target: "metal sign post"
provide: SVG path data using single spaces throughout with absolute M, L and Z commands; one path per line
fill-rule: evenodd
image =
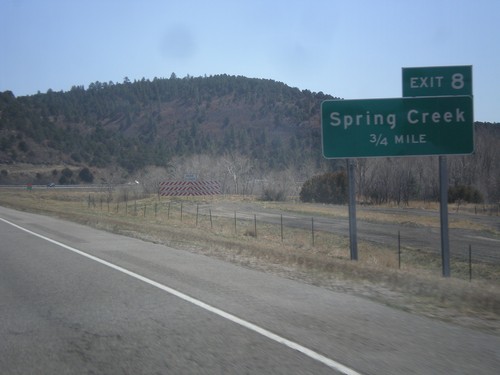
M 355 175 L 355 159 L 347 159 L 348 176 L 349 192 L 349 225 L 350 247 L 350 252 L 351 260 L 358 260 L 357 241 L 357 235 L 356 212 L 356 198 Z
M 448 214 L 448 181 L 447 160 L 446 156 L 439 156 L 439 168 L 440 190 L 440 216 L 441 238 L 442 267 L 442 273 L 443 277 L 450 277 L 450 258 L 449 237 Z

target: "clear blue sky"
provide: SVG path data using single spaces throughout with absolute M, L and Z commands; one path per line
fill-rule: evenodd
M 132 80 L 159 77 L 169 78 L 173 71 L 178 77 L 226 74 L 277 80 L 291 86 L 350 99 L 402 97 L 401 67 L 464 65 L 473 65 L 473 81 L 475 120 L 500 123 L 500 0 L 246 0 L 0 0 L 0 91 L 11 90 L 17 96 L 34 94 L 38 92 L 69 90 L 74 84 L 87 86 L 92 82 L 123 82 L 124 76 Z

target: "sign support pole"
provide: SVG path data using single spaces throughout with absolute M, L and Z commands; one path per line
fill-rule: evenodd
M 448 179 L 447 160 L 446 156 L 439 156 L 439 168 L 440 190 L 440 213 L 441 235 L 442 268 L 443 277 L 450 277 L 450 255 L 449 244 L 448 221 Z
M 358 260 L 357 241 L 357 235 L 356 212 L 356 202 L 355 171 L 355 159 L 347 159 L 348 174 L 349 196 L 349 224 L 350 246 L 350 252 L 351 260 Z

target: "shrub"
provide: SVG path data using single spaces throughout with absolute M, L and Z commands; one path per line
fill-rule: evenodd
M 70 183 L 68 178 L 63 175 L 59 178 L 58 184 L 59 182 L 59 185 L 63 185 L 68 184 Z
M 286 199 L 286 195 L 285 191 L 281 189 L 265 188 L 262 193 L 261 198 L 262 201 L 285 201 Z
M 18 144 L 18 149 L 23 152 L 27 152 L 29 151 L 29 147 L 27 143 L 24 141 L 20 141 Z
M 329 203 L 336 204 L 343 204 L 347 203 L 348 197 L 348 189 L 347 176 L 345 171 L 334 173 L 326 173 L 322 175 L 315 176 L 305 182 L 300 192 L 300 201 L 305 202 Z
M 448 202 L 451 203 L 459 202 L 478 203 L 483 203 L 483 197 L 480 191 L 475 188 L 471 186 L 457 185 L 449 188 L 448 193 Z
M 88 183 L 92 183 L 94 179 L 94 177 L 90 170 L 86 167 L 79 172 L 79 177 L 81 181 Z
M 62 176 L 63 176 L 68 179 L 72 177 L 73 175 L 73 174 L 72 170 L 68 168 L 64 168 L 61 172 Z

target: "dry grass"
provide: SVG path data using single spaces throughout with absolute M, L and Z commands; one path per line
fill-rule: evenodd
M 335 290 L 365 296 L 401 309 L 485 329 L 500 334 L 500 265 L 474 263 L 474 280 L 468 282 L 468 264 L 457 260 L 452 262 L 453 278 L 445 279 L 440 276 L 440 259 L 437 255 L 408 248 L 402 249 L 401 270 L 398 266 L 397 249 L 362 241 L 358 243 L 359 253 L 363 255 L 358 262 L 350 262 L 348 237 L 325 232 L 314 232 L 314 244 L 310 230 L 285 227 L 282 238 L 280 225 L 258 223 L 256 229 L 252 213 L 247 213 L 248 221 L 238 216 L 235 227 L 234 217 L 211 217 L 206 206 L 197 212 L 197 203 L 215 206 L 221 198 L 198 201 L 191 199 L 158 203 L 157 196 L 152 196 L 126 202 L 118 199 L 118 194 L 78 192 L 59 190 L 47 190 L 27 191 L 1 189 L 0 194 L 0 204 L 18 209 L 57 216 L 109 231 L 207 255 L 242 265 L 296 279 Z M 338 216 L 347 215 L 347 209 L 288 203 L 279 205 L 266 203 L 266 207 L 317 215 Z M 421 225 L 431 225 L 405 213 L 405 220 L 414 220 Z M 379 221 L 390 220 L 388 215 L 382 214 L 370 219 Z M 391 222 L 402 220 L 397 214 Z
M 363 220 L 371 222 L 399 224 L 404 225 L 410 223 L 417 226 L 426 226 L 436 228 L 440 227 L 439 206 L 436 202 L 414 202 L 403 209 L 396 206 L 387 205 L 387 207 L 396 209 L 399 211 L 383 212 L 372 212 L 369 207 L 359 206 L 357 209 L 357 218 Z M 294 203 L 270 203 L 266 202 L 264 205 L 270 208 L 276 208 L 285 211 L 295 213 L 321 216 L 333 218 L 348 218 L 348 211 L 346 207 L 320 204 Z M 469 229 L 490 231 L 493 229 L 488 226 L 461 219 L 449 218 L 449 227 L 453 229 Z M 478 210 L 485 211 L 480 207 L 478 208 L 473 205 L 463 205 L 459 211 L 473 213 Z M 428 216 L 414 215 L 410 212 L 416 208 L 426 210 L 437 214 Z M 453 205 L 448 209 L 452 213 L 457 212 Z

